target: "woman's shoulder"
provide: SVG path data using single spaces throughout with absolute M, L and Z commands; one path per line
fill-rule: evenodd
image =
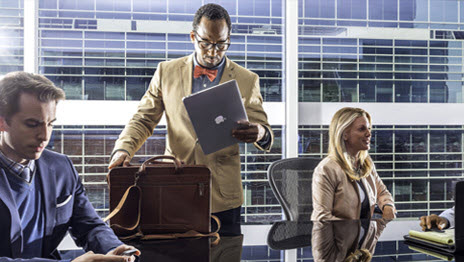
M 330 157 L 325 157 L 318 165 L 315 170 L 315 174 L 324 174 L 329 175 L 333 174 L 334 175 L 340 173 L 340 172 L 343 173 L 343 171 L 337 161 Z
M 332 157 L 326 156 L 328 157 L 323 158 L 319 164 L 318 164 L 317 168 L 322 167 L 327 168 L 334 167 L 340 167 L 338 163 Z

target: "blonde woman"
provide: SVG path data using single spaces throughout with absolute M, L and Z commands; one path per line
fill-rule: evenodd
M 371 117 L 365 110 L 358 108 L 345 107 L 336 112 L 331 122 L 329 130 L 329 155 L 322 160 L 316 168 L 313 175 L 312 189 L 313 209 L 311 220 L 358 219 L 371 218 L 376 204 L 383 210 L 383 219 L 394 219 L 396 210 L 390 193 L 376 172 L 374 164 L 368 153 L 370 148 L 371 130 Z

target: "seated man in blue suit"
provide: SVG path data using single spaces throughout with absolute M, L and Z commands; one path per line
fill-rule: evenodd
M 432 227 L 436 227 L 441 230 L 450 227 L 454 227 L 455 223 L 454 214 L 455 207 L 452 208 L 444 211 L 438 216 L 434 214 L 427 216 L 422 216 L 420 219 L 420 224 L 422 228 L 422 230 L 431 229 Z
M 88 199 L 77 173 L 68 157 L 45 149 L 51 136 L 58 101 L 64 99 L 64 92 L 43 76 L 22 72 L 15 72 L 5 75 L 0 81 L 0 261 L 53 261 L 60 258 L 56 248 L 69 231 L 77 244 L 89 252 L 72 261 L 134 261 L 134 256 L 122 256 L 123 252 L 133 248 L 122 243 L 96 213 Z

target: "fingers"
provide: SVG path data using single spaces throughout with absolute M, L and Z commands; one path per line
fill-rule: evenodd
M 73 260 L 72 262 L 134 262 L 136 257 L 132 256 L 124 256 L 116 255 L 114 252 L 119 248 L 120 248 L 126 245 L 121 245 L 121 246 L 105 255 L 99 254 L 95 254 L 91 251 L 90 251 L 79 257 Z M 133 249 L 133 247 L 129 246 L 125 246 L 130 248 L 128 249 Z M 140 255 L 140 251 L 138 251 L 138 255 Z M 125 250 L 121 251 L 122 252 Z
M 125 157 L 123 164 L 124 168 L 125 167 L 131 166 L 130 165 L 131 158 L 127 156 L 128 157 Z
M 97 261 L 106 262 L 133 262 L 135 261 L 135 257 L 133 256 L 129 257 L 129 256 L 108 255 L 96 255 L 94 256 L 99 256 Z
M 126 248 L 123 250 L 123 252 L 127 250 L 131 250 L 136 249 L 134 246 L 128 245 L 122 245 Z M 140 257 L 141 251 L 137 249 L 136 253 L 133 254 Z
M 111 160 L 110 165 L 109 163 L 108 169 L 111 169 L 115 167 L 120 165 L 123 161 L 123 159 L 121 158 L 117 158 L 114 156 Z
M 136 250 L 136 248 L 132 246 L 123 244 L 119 246 L 113 250 L 107 253 L 107 255 L 122 255 L 123 253 L 124 252 L 130 250 Z M 142 253 L 138 250 L 133 254 L 138 256 Z
M 448 226 L 448 222 L 445 218 L 437 216 L 436 214 L 432 214 L 432 215 L 420 217 L 420 225 L 423 231 L 426 231 L 427 229 L 431 229 L 434 227 L 439 228 L 437 229 L 442 230 Z
M 124 166 L 130 166 L 130 162 L 131 158 L 128 154 L 127 152 L 121 151 L 117 151 L 113 156 L 108 167 L 108 169 L 111 169 L 122 164 Z
M 245 120 L 241 120 L 237 121 L 237 124 L 242 125 L 248 125 L 251 123 L 249 121 Z
M 438 217 L 438 219 L 437 226 L 439 230 L 442 230 L 447 227 L 448 223 L 447 219 L 446 219 L 442 217 Z
M 386 205 L 383 209 L 383 213 L 382 218 L 389 220 L 394 220 L 392 219 L 396 218 L 395 211 L 394 213 L 393 207 Z
M 391 213 L 386 213 L 386 214 L 384 213 L 382 217 L 383 218 L 388 220 L 392 220 L 396 218 L 396 215 L 394 213 L 390 212 Z
M 434 222 L 433 215 L 429 215 L 431 216 L 427 216 L 426 219 L 426 227 L 427 229 L 431 229 L 433 221 L 432 223 L 433 220 Z
M 426 216 L 421 216 L 420 219 L 420 225 L 423 231 L 427 230 L 426 229 Z
M 440 229 L 440 230 L 446 227 L 446 221 L 443 221 L 443 218 L 439 217 L 435 214 L 432 214 L 432 215 L 420 217 L 420 225 L 423 231 L 427 231 L 425 230 L 430 229 L 433 227 L 436 227 Z
M 249 123 L 248 121 L 238 121 L 238 127 L 232 130 L 232 136 L 237 139 L 243 142 L 250 143 L 258 141 L 259 135 L 259 129 L 258 125 L 253 123 Z

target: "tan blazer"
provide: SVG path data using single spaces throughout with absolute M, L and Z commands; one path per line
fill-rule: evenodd
M 164 113 L 166 114 L 167 128 L 166 154 L 174 156 L 184 161 L 188 164 L 204 164 L 210 168 L 212 175 L 212 212 L 218 212 L 238 207 L 243 204 L 243 192 L 241 180 L 239 146 L 233 145 L 206 156 L 197 142 L 197 138 L 181 98 L 191 94 L 193 72 L 193 53 L 192 55 L 165 62 L 160 63 L 151 81 L 147 91 L 139 103 L 137 112 L 126 126 L 116 142 L 114 150 L 126 150 L 132 157 L 152 133 Z M 261 150 L 269 150 L 273 140 L 273 135 L 267 120 L 267 116 L 262 107 L 262 98 L 260 92 L 259 79 L 258 75 L 244 68 L 233 62 L 226 57 L 226 63 L 220 83 L 235 79 L 239 86 L 249 120 L 267 127 L 271 134 L 271 142 L 267 148 L 262 148 L 255 142 L 256 147 Z
M 311 220 L 357 219 L 360 218 L 361 205 L 357 183 L 350 179 L 341 168 L 337 162 L 329 157 L 325 157 L 318 165 L 313 173 L 312 190 L 313 210 Z M 373 172 L 368 177 L 360 179 L 366 189 L 372 217 L 376 203 L 382 210 L 385 204 L 391 204 L 394 208 L 394 203 L 391 195 L 374 168 Z
M 369 221 L 369 227 L 364 233 L 364 239 L 360 246 L 359 244 L 360 238 L 361 220 L 355 220 L 323 221 L 315 221 L 313 225 L 311 242 L 314 261 L 323 262 L 343 262 L 349 254 L 357 249 L 367 249 L 372 254 L 374 254 L 376 244 L 380 236 L 387 225 L 388 221 L 382 219 Z

